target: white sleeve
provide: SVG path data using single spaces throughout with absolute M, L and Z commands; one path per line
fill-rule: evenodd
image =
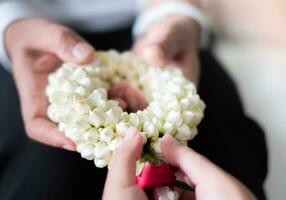
M 29 18 L 38 16 L 42 16 L 38 13 L 37 9 L 33 8 L 30 4 L 24 1 L 7 1 L 1 2 L 0 0 L 0 53 L 0 63 L 9 71 L 11 71 L 11 64 L 5 48 L 5 42 L 4 40 L 5 32 L 8 26 L 13 22 L 17 20 L 25 18 Z
M 209 37 L 208 30 L 208 26 L 207 21 L 203 13 L 200 9 L 193 5 L 189 3 L 183 2 L 175 2 L 171 2 L 160 5 L 147 9 L 139 14 L 136 19 L 133 28 L 133 34 L 134 38 L 138 38 L 143 35 L 151 28 L 153 24 L 157 23 L 161 20 L 171 15 L 178 14 L 190 17 L 191 18 L 195 21 L 197 22 L 201 29 L 201 48 L 205 48 L 207 45 Z M 140 0 L 141 4 L 137 4 L 142 7 L 140 8 L 144 7 L 144 2 L 147 2 L 142 0 Z

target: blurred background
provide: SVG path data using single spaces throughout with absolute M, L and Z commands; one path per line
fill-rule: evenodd
M 209 16 L 212 27 L 217 37 L 213 51 L 219 60 L 224 64 L 225 68 L 232 77 L 236 84 L 240 93 L 247 114 L 256 120 L 265 130 L 268 144 L 269 156 L 269 171 L 267 181 L 265 186 L 268 198 L 274 200 L 285 199 L 286 193 L 285 187 L 286 183 L 286 158 L 285 154 L 286 150 L 286 50 L 286 0 L 241 0 L 237 1 L 229 0 L 205 0 L 205 8 Z
M 286 185 L 286 113 L 286 0 L 202 0 L 204 8 L 208 17 L 212 31 L 214 31 L 216 38 L 213 51 L 217 58 L 223 63 L 226 70 L 233 78 L 241 95 L 245 110 L 249 116 L 255 119 L 266 132 L 269 154 L 269 171 L 267 181 L 265 187 L 269 199 L 274 200 L 284 199 L 286 195 L 285 185 Z

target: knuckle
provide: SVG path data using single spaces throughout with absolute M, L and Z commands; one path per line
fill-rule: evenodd
M 59 29 L 58 27 L 57 34 L 59 45 L 64 45 L 68 40 L 69 42 L 70 38 L 73 34 L 69 29 L 64 27 L 60 27 Z

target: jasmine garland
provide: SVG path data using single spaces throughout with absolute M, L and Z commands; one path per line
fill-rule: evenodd
M 66 136 L 75 142 L 77 146 L 77 150 L 83 158 L 90 160 L 94 160 L 95 165 L 100 168 L 104 167 L 110 163 L 113 153 L 123 140 L 126 130 L 130 127 L 135 127 L 141 132 L 145 139 L 144 151 L 142 155 L 142 160 L 157 163 L 164 158 L 161 152 L 159 143 L 160 139 L 163 135 L 168 133 L 172 135 L 179 141 L 185 144 L 197 134 L 197 126 L 203 118 L 204 104 L 200 99 L 193 84 L 184 77 L 180 70 L 173 67 L 160 68 L 147 65 L 144 61 L 136 57 L 129 53 L 120 54 L 114 51 L 97 52 L 96 58 L 92 64 L 80 66 L 69 63 L 65 63 L 56 71 L 49 76 L 48 81 L 48 85 L 46 91 L 50 104 L 47 112 L 50 119 L 58 124 L 61 131 L 65 132 Z M 108 98 L 107 92 L 110 87 L 121 81 L 126 81 L 132 86 L 141 90 L 150 104 L 144 110 L 129 114 L 121 109 L 116 101 L 110 100 Z

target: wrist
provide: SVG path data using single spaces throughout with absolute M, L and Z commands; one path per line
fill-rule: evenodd
M 196 29 L 200 39 L 200 46 L 205 47 L 208 41 L 208 29 L 206 20 L 203 14 L 200 9 L 187 2 L 169 2 L 155 6 L 146 10 L 141 14 L 137 18 L 133 28 L 133 34 L 135 38 L 141 37 L 143 35 L 150 29 L 153 24 L 158 23 L 170 18 L 170 16 L 183 16 L 191 22 L 191 26 Z
M 10 61 L 8 57 L 6 46 L 5 45 L 6 41 L 5 35 L 6 37 L 7 28 L 14 22 L 20 19 L 29 18 L 38 15 L 36 10 L 34 9 L 30 6 L 25 3 L 23 3 L 19 1 L 6 1 L 0 4 L 0 18 L 1 16 L 0 25 L 0 61 L 7 70 L 9 71 L 11 70 L 10 65 Z M 20 33 L 19 34 L 18 32 L 18 38 Z

